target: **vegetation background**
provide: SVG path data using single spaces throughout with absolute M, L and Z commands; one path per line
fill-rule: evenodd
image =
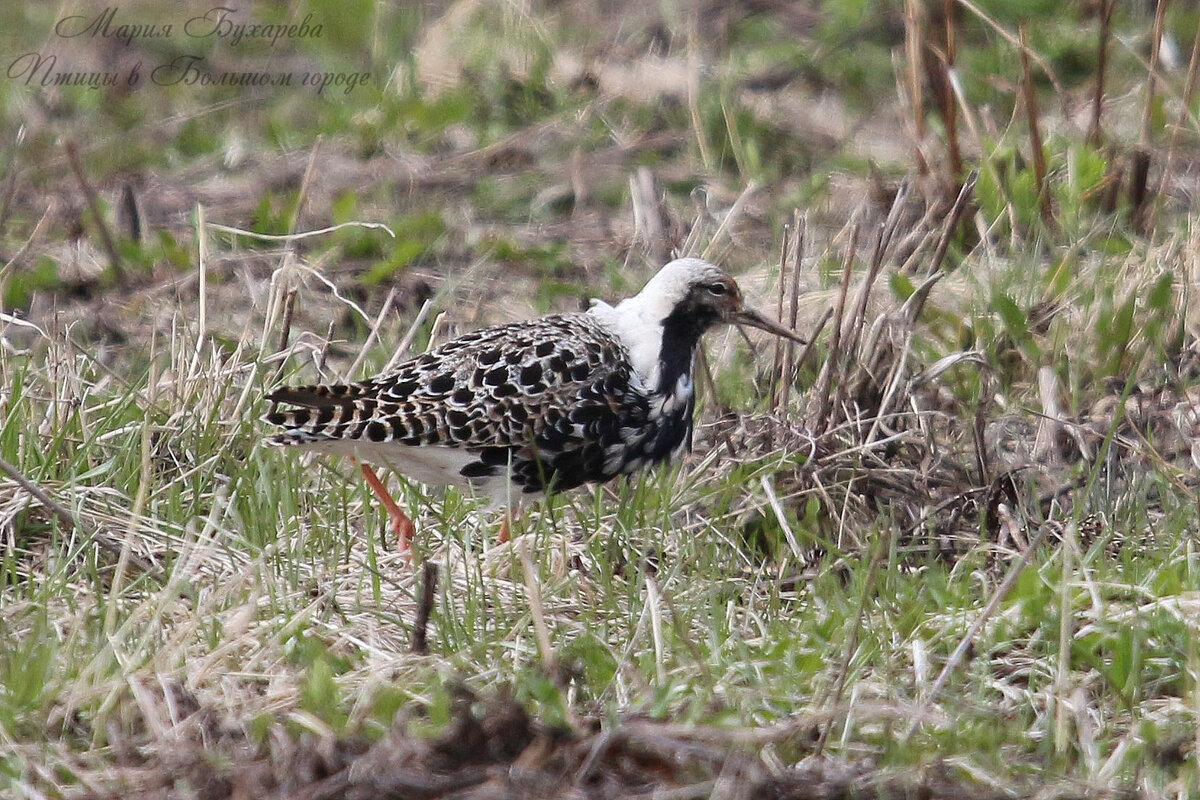
M 0 5 L 0 738 L 0 793 L 7 797 L 823 797 L 1200 797 L 1200 563 L 1197 556 L 1200 401 L 1195 291 L 1200 253 L 1193 212 L 1200 171 L 1196 87 L 1200 10 L 1194 2 L 996 0 L 552 2 L 316 0 L 219 6 L 122 0 Z M 471 327 L 625 297 L 673 254 L 704 254 L 735 273 L 754 302 L 815 339 L 802 351 L 728 332 L 710 338 L 695 450 L 674 467 L 528 509 L 512 545 L 494 542 L 495 522 L 461 495 L 392 482 L 420 519 L 415 565 L 401 556 L 351 464 L 264 449 L 261 396 L 279 382 L 357 378 Z

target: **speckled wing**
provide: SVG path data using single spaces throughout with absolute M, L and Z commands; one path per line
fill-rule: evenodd
M 565 314 L 470 332 L 373 379 L 350 384 L 279 388 L 266 398 L 274 403 L 265 420 L 286 430 L 268 439 L 270 444 L 320 447 L 335 442 L 378 449 L 395 449 L 398 463 L 409 447 L 446 447 L 463 449 L 474 455 L 458 468 L 464 479 L 477 485 L 510 470 L 513 482 L 526 491 L 563 490 L 628 471 L 632 449 L 641 451 L 651 430 L 649 401 L 628 363 L 628 352 L 603 323 L 588 314 Z M 656 458 L 646 452 L 637 465 Z

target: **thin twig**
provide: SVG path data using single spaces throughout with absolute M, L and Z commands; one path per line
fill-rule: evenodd
M 1151 47 L 1150 63 L 1147 80 L 1146 98 L 1139 146 L 1144 150 L 1149 148 L 1152 129 L 1153 110 L 1155 98 L 1160 51 L 1166 12 L 1170 0 L 1158 0 L 1155 17 Z
M 708 361 L 706 352 L 703 347 L 698 347 L 695 354 L 696 363 L 699 367 L 699 372 L 703 379 L 706 396 L 711 398 L 712 403 L 717 415 L 723 415 L 728 409 L 721 404 L 718 396 L 714 377 Z M 721 429 L 721 434 L 730 452 L 736 452 L 728 430 Z M 690 432 L 687 447 L 691 447 Z
M 353 380 L 366 355 L 379 337 L 379 332 L 388 312 L 391 308 L 397 291 L 397 286 L 392 286 L 371 328 L 368 336 L 346 374 L 349 380 Z
M 426 300 L 423 304 L 411 325 L 383 370 L 384 373 L 389 372 L 408 351 L 421 325 L 423 325 L 433 307 L 432 300 Z
M 700 61 L 701 46 L 699 42 L 697 15 L 690 15 L 687 33 L 687 98 L 689 114 L 691 119 L 691 130 L 695 135 L 702 162 L 706 172 L 711 172 L 713 167 L 713 158 L 704 127 L 699 102 L 701 92 L 700 79 L 702 68 Z
M 651 634 L 654 653 L 655 675 L 658 685 L 663 686 L 667 684 L 667 679 L 665 661 L 665 641 L 663 633 L 661 602 L 661 595 L 656 579 L 649 573 L 645 574 L 646 601 L 650 616 Z
M 438 577 L 438 565 L 432 561 L 426 561 L 423 566 L 421 589 L 421 594 L 416 611 L 411 648 L 412 653 L 423 654 L 428 653 L 427 636 L 427 629 L 434 602 Z
M 848 337 L 847 351 L 850 358 L 855 358 L 865 321 L 866 310 L 873 285 L 881 271 L 890 245 L 901 216 L 901 211 L 907 200 L 910 185 L 906 182 L 900 186 L 886 220 L 879 230 L 869 266 L 868 274 L 856 298 L 854 307 L 844 335 Z
M 1141 133 L 1138 146 L 1132 156 L 1133 162 L 1129 192 L 1131 225 L 1140 233 L 1146 233 L 1149 219 L 1146 213 L 1146 204 L 1148 200 L 1148 184 L 1151 159 L 1151 135 L 1153 128 L 1153 112 L 1156 93 L 1161 41 L 1166 11 L 1170 0 L 1157 0 L 1150 59 L 1148 67 L 1146 96 Z
M 828 356 L 818 380 L 817 392 L 816 417 L 810 421 L 815 436 L 819 436 L 825 432 L 831 407 L 831 389 L 834 371 L 840 363 L 840 340 L 842 324 L 859 233 L 859 226 L 856 222 L 851 229 L 850 239 L 846 254 L 837 301 L 835 308 L 833 333 Z
M 773 383 L 771 389 L 772 402 L 771 406 L 777 413 L 781 406 L 781 399 L 783 392 L 782 385 L 784 373 L 783 353 L 785 344 L 781 337 L 777 337 L 774 345 L 772 375 Z M 776 318 L 782 320 L 783 316 L 786 288 L 786 280 L 789 243 L 792 227 L 785 223 L 783 232 L 780 252 Z
M 1059 584 L 1059 626 L 1057 667 L 1054 683 L 1054 707 L 1055 711 L 1054 744 L 1056 754 L 1063 754 L 1069 745 L 1067 709 L 1064 699 L 1070 685 L 1072 641 L 1074 637 L 1075 616 L 1071 606 L 1075 588 L 1074 558 L 1077 547 L 1077 525 L 1073 521 L 1062 527 L 1061 566 L 1061 576 Z
M 114 279 L 120 289 L 125 289 L 128 283 L 120 255 L 110 231 L 103 217 L 97 192 L 85 174 L 75 141 L 68 141 L 65 145 L 68 160 L 83 193 L 88 207 L 100 234 L 102 243 L 109 257 Z
M 191 363 L 187 372 L 187 376 L 190 380 L 198 375 L 199 360 L 203 351 L 207 334 L 207 276 L 208 254 L 207 237 L 205 233 L 205 214 L 203 205 L 197 203 L 196 208 L 197 245 L 198 259 L 197 267 L 198 277 L 198 304 L 196 346 Z
M 833 309 L 826 307 L 813 330 L 808 343 L 795 361 L 797 370 L 806 362 L 808 357 L 814 346 L 817 339 L 823 331 L 830 319 L 833 313 Z
M 23 127 L 18 132 L 9 150 L 9 159 L 3 181 L 0 187 L 0 236 L 2 236 L 12 212 L 13 205 L 12 201 L 16 194 L 18 171 L 18 152 L 24 140 Z
M 957 182 L 963 171 L 963 164 L 957 128 L 957 118 L 953 96 L 953 74 L 956 62 L 956 41 L 953 8 L 953 0 L 945 0 L 943 14 L 945 34 L 945 48 L 941 62 L 944 73 L 944 95 L 942 101 L 946 131 L 951 181 Z
M 316 161 L 322 140 L 324 135 L 318 135 L 313 144 L 290 220 L 287 229 L 289 233 L 294 233 L 303 207 L 315 168 Z
M 1091 119 L 1087 140 L 1090 145 L 1096 146 L 1100 143 L 1101 135 L 1101 122 L 1108 56 L 1108 45 L 1111 34 L 1111 19 L 1117 0 L 1104 0 L 1100 12 L 1100 28 L 1098 38 L 1098 58 L 1096 74 L 1096 85 L 1093 99 Z M 1197 33 L 1200 38 L 1200 28 Z
M 131 183 L 127 182 L 123 185 L 117 211 L 117 221 L 125 237 L 129 240 L 139 244 L 142 242 L 144 230 L 144 215 L 141 210 L 137 195 Z
M 1152 157 L 1149 149 L 1139 147 L 1133 153 L 1128 190 L 1129 196 L 1129 215 L 1130 221 L 1134 228 L 1141 233 L 1146 233 L 1146 221 L 1145 208 L 1148 197 L 1148 184 L 1149 174 Z
M 557 672 L 557 657 L 553 647 L 549 629 L 546 619 L 540 589 L 540 584 L 530 551 L 529 537 L 520 537 L 517 541 L 516 550 L 523 569 L 524 579 L 530 611 L 539 648 L 543 669 L 548 676 L 555 676 Z
M 294 314 L 297 291 L 295 288 L 291 288 L 285 293 L 284 302 L 283 317 L 280 334 L 278 350 L 283 351 L 287 349 L 287 346 Z
M 937 272 L 942 266 L 950 244 L 971 199 L 978 179 L 978 172 L 972 172 L 962 186 L 948 217 L 936 250 L 930 264 L 929 272 Z
M 731 236 L 730 232 L 737 221 L 742 216 L 746 204 L 751 195 L 758 189 L 758 185 L 754 180 L 750 180 L 733 204 L 724 215 L 717 229 L 702 252 L 701 257 L 707 259 L 711 259 L 715 246 L 722 236 Z
M 56 209 L 56 204 L 51 197 L 44 212 L 30 235 L 7 262 L 0 266 L 0 278 L 4 277 L 5 273 L 21 260 L 43 234 L 48 227 Z
M 1046 182 L 1047 174 L 1047 167 L 1043 142 L 1040 129 L 1036 96 L 1029 55 L 1030 50 L 1026 25 L 1021 23 L 1019 33 L 1021 43 L 1022 81 L 1022 96 L 1028 123 L 1036 190 L 1038 195 L 1040 216 L 1044 224 L 1048 226 L 1053 225 L 1053 218 L 1048 187 Z
M 926 133 L 923 86 L 920 74 L 921 50 L 924 26 L 924 4 L 919 0 L 905 0 L 905 14 L 904 18 L 905 34 L 906 83 L 913 128 L 914 142 L 914 153 L 918 174 L 928 174 L 929 168 L 922 147 Z
M 643 166 L 637 168 L 629 177 L 629 185 L 630 197 L 633 210 L 636 235 L 641 238 L 652 261 L 658 264 L 665 263 L 668 253 L 668 244 L 664 219 L 654 176 L 648 167 Z
M 151 412 L 155 407 L 160 386 L 160 374 L 156 358 L 156 352 L 158 337 L 152 334 L 150 343 L 148 360 L 149 370 L 147 377 L 144 411 L 140 434 L 140 467 L 138 487 L 131 510 L 131 518 L 141 517 L 148 500 L 153 479 L 152 445 L 153 441 L 151 419 Z
M 771 479 L 764 474 L 760 479 L 761 485 L 787 543 L 799 565 L 804 565 L 804 555 L 800 548 L 799 542 L 787 519 L 786 514 L 774 489 Z
M 789 316 L 789 330 L 795 330 L 798 318 L 799 288 L 800 275 L 806 235 L 806 223 L 797 209 L 794 213 L 796 235 L 795 240 L 791 278 Z M 782 399 L 779 412 L 783 413 L 789 400 L 795 364 L 795 343 L 790 341 L 783 344 L 786 348 L 784 366 Z M 811 338 L 805 346 L 805 353 L 813 343 Z
M 395 233 L 387 224 L 356 221 L 351 221 L 323 228 L 284 235 L 276 234 L 266 234 L 224 225 L 217 223 L 207 223 L 206 227 L 215 231 L 266 241 L 290 242 L 334 232 L 343 228 L 352 227 L 383 230 L 393 238 L 397 238 Z

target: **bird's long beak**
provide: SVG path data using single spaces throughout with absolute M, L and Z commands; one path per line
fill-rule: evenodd
M 750 326 L 793 341 L 803 345 L 807 345 L 807 341 L 794 332 L 770 320 L 753 309 L 744 308 L 729 316 L 729 321 L 735 324 Z

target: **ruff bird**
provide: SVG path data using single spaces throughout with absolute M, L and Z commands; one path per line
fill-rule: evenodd
M 491 508 L 628 474 L 669 459 L 691 440 L 695 394 L 696 349 L 703 333 L 720 324 L 743 324 L 803 343 L 802 338 L 745 306 L 737 282 L 720 268 L 698 258 L 681 258 L 668 263 L 635 295 L 613 306 L 595 299 L 587 312 L 559 314 L 469 332 L 374 378 L 352 383 L 278 388 L 267 396 L 272 405 L 263 419 L 282 430 L 267 438 L 266 444 L 356 457 L 369 484 L 385 506 L 403 550 L 409 548 L 415 524 L 393 499 L 370 464 L 385 466 L 424 485 L 463 487 L 490 500 Z M 508 539 L 508 514 L 501 528 L 501 541 Z

